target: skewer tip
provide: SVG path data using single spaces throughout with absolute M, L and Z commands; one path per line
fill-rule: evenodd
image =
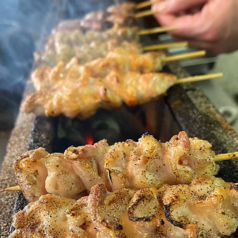
M 21 190 L 20 186 L 17 185 L 17 186 L 10 187 L 0 190 L 0 192 L 13 191 L 20 191 Z
M 140 3 L 136 4 L 135 8 L 138 9 L 144 8 L 152 5 L 155 1 L 151 0 L 147 0 L 149 1 L 144 1 Z
M 206 55 L 206 51 L 202 50 L 201 51 L 197 51 L 188 53 L 175 55 L 169 56 L 167 56 L 164 60 L 164 62 L 167 62 L 179 60 L 189 58 L 202 56 Z
M 238 152 L 234 152 L 232 153 L 220 154 L 215 156 L 214 159 L 215 162 L 223 161 L 228 160 L 234 159 L 238 158 Z
M 199 75 L 185 78 L 179 79 L 174 83 L 177 84 L 184 83 L 188 83 L 195 82 L 205 80 L 216 78 L 222 77 L 223 75 L 223 73 L 215 73 L 213 74 Z
M 140 35 L 146 35 L 151 34 L 162 33 L 175 30 L 179 28 L 176 26 L 169 26 L 167 27 L 157 27 L 153 28 L 145 29 L 140 30 L 137 34 Z
M 188 44 L 189 43 L 185 41 L 183 42 L 177 42 L 162 44 L 157 44 L 153 45 L 145 46 L 141 49 L 143 49 L 143 51 L 153 50 L 157 50 L 170 48 L 175 47 L 187 46 Z
M 143 17 L 150 16 L 156 13 L 156 11 L 150 10 L 144 10 L 146 11 L 141 11 L 135 14 L 135 18 L 139 18 Z

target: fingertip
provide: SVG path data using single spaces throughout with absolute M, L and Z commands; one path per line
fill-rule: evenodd
M 152 5 L 152 11 L 156 12 L 157 13 L 161 13 L 165 12 L 168 6 L 168 2 L 166 1 L 161 1 L 163 2 L 156 3 Z
M 157 19 L 160 23 L 161 25 L 166 26 L 174 26 L 175 21 L 176 23 L 176 19 L 173 15 L 161 14 L 158 13 L 156 14 L 155 15 Z
M 199 37 L 200 31 L 200 21 L 197 16 L 194 15 L 194 16 L 187 15 L 179 17 L 174 17 L 173 15 L 169 17 L 168 16 L 166 17 L 161 16 L 160 20 L 161 22 L 161 24 L 166 24 L 166 26 L 172 25 L 177 27 L 178 28 L 170 33 L 172 34 L 179 37 L 184 37 L 188 38 Z

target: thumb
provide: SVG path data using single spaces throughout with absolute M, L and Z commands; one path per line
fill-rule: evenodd
M 159 12 L 165 14 L 172 14 L 187 10 L 195 7 L 200 6 L 208 1 L 209 0 L 163 0 L 165 1 L 161 1 L 152 5 L 152 10 L 155 12 Z

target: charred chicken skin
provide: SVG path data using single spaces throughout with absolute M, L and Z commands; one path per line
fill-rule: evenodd
M 237 184 L 227 183 L 221 179 L 203 175 L 193 180 L 190 185 L 185 184 L 175 185 L 165 185 L 159 189 L 153 188 L 146 188 L 138 190 L 123 188 L 113 192 L 108 192 L 105 184 L 99 184 L 92 187 L 89 197 L 83 197 L 76 201 L 71 199 L 64 198 L 49 194 L 41 196 L 38 201 L 30 203 L 24 210 L 19 212 L 15 215 L 13 224 L 16 229 L 9 238 L 59 237 L 72 237 L 76 238 L 87 237 L 107 238 L 115 237 L 132 238 L 136 237 L 141 238 L 159 237 L 178 238 L 217 238 L 230 235 L 235 232 L 238 226 L 238 197 Z
M 159 188 L 166 184 L 189 184 L 193 179 L 202 174 L 213 175 L 217 174 L 219 168 L 217 164 L 213 161 L 214 153 L 209 142 L 195 138 L 189 138 L 185 132 L 180 132 L 177 136 L 173 136 L 169 142 L 163 143 L 156 140 L 152 135 L 145 135 L 140 138 L 138 142 L 130 140 L 123 142 L 118 142 L 111 146 L 108 145 L 106 139 L 92 145 L 76 147 L 69 147 L 63 154 L 59 153 L 54 153 L 50 154 L 42 148 L 30 151 L 19 157 L 14 166 L 16 176 L 21 189 L 28 201 L 35 201 L 42 195 L 49 193 L 61 196 L 68 198 L 77 199 L 85 192 L 89 192 L 92 187 L 99 183 L 104 183 L 109 191 L 114 191 L 123 188 L 139 189 L 152 187 Z

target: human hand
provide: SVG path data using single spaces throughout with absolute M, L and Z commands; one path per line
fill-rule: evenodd
M 169 32 L 176 40 L 187 40 L 190 47 L 199 48 L 210 50 L 216 54 L 233 51 L 238 49 L 238 0 L 158 0 L 158 2 L 152 5 L 152 9 L 156 12 L 155 17 L 162 26 L 177 26 L 179 29 Z

